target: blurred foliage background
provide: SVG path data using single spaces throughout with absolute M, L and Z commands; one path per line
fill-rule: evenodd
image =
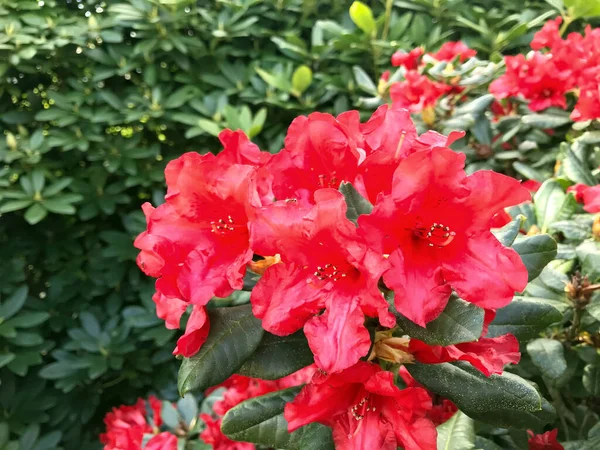
M 261 148 L 276 152 L 281 146 L 285 130 L 295 116 L 317 110 L 334 113 L 357 107 L 368 116 L 376 106 L 367 96 L 377 90 L 374 82 L 388 67 L 392 52 L 421 45 L 433 52 L 445 41 L 462 39 L 483 58 L 498 62 L 503 54 L 525 51 L 532 36 L 545 20 L 557 13 L 543 0 L 384 0 L 367 2 L 379 18 L 382 33 L 371 37 L 355 27 L 347 13 L 351 0 L 134 0 L 114 1 L 64 0 L 4 0 L 0 4 L 0 249 L 0 448 L 30 450 L 98 448 L 103 415 L 114 405 L 133 402 L 139 396 L 156 393 L 162 398 L 175 400 L 178 363 L 170 354 L 176 336 L 154 314 L 152 281 L 137 270 L 132 240 L 145 227 L 140 205 L 147 200 L 159 205 L 164 194 L 163 170 L 167 161 L 188 151 L 219 151 L 217 133 L 224 128 L 243 129 Z

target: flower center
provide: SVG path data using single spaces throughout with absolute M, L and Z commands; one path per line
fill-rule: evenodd
M 347 277 L 347 273 L 340 267 L 330 264 L 326 264 L 323 266 L 318 266 L 316 272 L 315 270 L 314 275 L 318 280 L 323 281 L 325 280 L 338 281 L 339 279 Z
M 415 230 L 415 234 L 419 237 L 427 241 L 430 247 L 435 247 L 442 248 L 447 246 L 454 240 L 456 233 L 447 226 L 440 223 L 434 223 L 428 228 L 420 227 Z
M 240 225 L 236 225 L 231 215 L 227 215 L 227 220 L 221 219 L 215 221 L 211 221 L 210 224 L 212 229 L 211 232 L 219 234 L 224 235 L 231 232 L 235 230 Z
M 362 399 L 359 403 L 351 407 L 349 410 L 351 414 L 355 420 L 360 421 L 364 418 L 366 413 L 372 410 L 375 411 L 375 407 L 371 408 L 369 404 L 369 397 L 368 395 Z
M 329 175 L 325 174 L 321 174 L 318 176 L 319 182 L 319 187 L 322 188 L 333 188 L 337 189 L 339 186 L 339 180 L 337 179 L 336 172 L 334 171 Z

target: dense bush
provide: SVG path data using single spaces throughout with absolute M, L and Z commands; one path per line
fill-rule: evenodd
M 470 2 L 425 0 L 372 2 L 380 30 L 374 35 L 356 27 L 347 13 L 351 1 L 289 0 L 206 2 L 132 0 L 125 3 L 7 0 L 0 5 L 0 120 L 5 138 L 0 142 L 1 253 L 0 262 L 0 403 L 4 415 L 0 427 L 0 448 L 9 439 L 20 439 L 22 449 L 95 448 L 103 415 L 114 405 L 133 402 L 153 391 L 166 399 L 175 400 L 177 362 L 171 355 L 176 334 L 156 318 L 151 297 L 154 287 L 135 267 L 132 240 L 145 226 L 139 205 L 146 200 L 159 205 L 164 194 L 163 168 L 168 161 L 186 151 L 218 151 L 217 133 L 224 128 L 243 129 L 260 147 L 274 152 L 280 149 L 287 126 L 295 116 L 317 110 L 337 113 L 355 107 L 368 116 L 381 101 L 377 80 L 389 67 L 389 58 L 397 48 L 410 49 L 420 44 L 433 51 L 447 40 L 461 38 L 478 51 L 479 58 L 499 62 L 502 54 L 525 51 L 534 31 L 556 13 L 544 1 L 481 0 Z M 556 151 L 542 159 L 544 166 L 538 171 L 522 164 L 530 159 L 531 144 L 523 145 L 519 152 L 481 160 L 481 154 L 470 150 L 474 168 L 489 166 L 542 181 L 550 174 L 562 135 L 552 142 Z M 481 145 L 492 145 L 486 126 L 463 110 L 462 119 L 436 124 L 441 130 L 466 128 Z M 530 131 L 539 153 L 549 141 L 537 130 Z

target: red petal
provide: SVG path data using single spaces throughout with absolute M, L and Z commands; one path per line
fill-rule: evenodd
M 368 330 L 364 326 L 364 316 L 359 306 L 357 298 L 347 299 L 334 297 L 328 302 L 326 311 L 320 316 L 315 316 L 305 324 L 304 331 L 311 349 L 315 356 L 315 361 L 318 367 L 329 373 L 339 372 L 355 364 L 362 357 L 366 355 L 370 347 L 371 341 Z
M 208 335 L 210 326 L 205 307 L 195 306 L 189 318 L 184 335 L 178 339 L 176 347 L 172 354 L 181 355 L 185 357 L 190 357 L 197 353 L 206 340 Z

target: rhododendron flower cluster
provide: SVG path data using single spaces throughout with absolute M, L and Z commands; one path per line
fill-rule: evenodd
M 528 101 L 529 108 L 533 111 L 540 111 L 552 106 L 567 109 L 567 94 L 572 93 L 578 98 L 570 117 L 576 121 L 582 121 L 600 118 L 600 92 L 598 88 L 600 77 L 600 30 L 587 27 L 584 34 L 571 33 L 563 39 L 558 31 L 563 18 L 558 17 L 545 24 L 541 31 L 535 34 L 531 47 L 534 51 L 529 55 L 505 56 L 506 73 L 490 84 L 490 92 L 500 99 L 514 97 L 521 97 Z
M 401 107 L 406 108 L 415 113 L 434 107 L 438 100 L 443 96 L 450 93 L 460 93 L 464 89 L 455 85 L 433 80 L 422 73 L 427 64 L 422 58 L 424 51 L 422 47 L 418 47 L 408 52 L 400 50 L 393 54 L 391 61 L 393 66 L 405 68 L 404 80 L 390 85 L 390 96 L 393 103 Z M 433 60 L 450 62 L 456 60 L 462 63 L 476 55 L 476 51 L 467 47 L 463 42 L 447 42 L 435 53 L 428 53 L 428 57 Z
M 135 405 L 124 405 L 114 409 L 107 414 L 104 420 L 106 427 L 106 432 L 100 436 L 100 440 L 104 445 L 104 450 L 141 450 L 145 435 L 153 436 L 145 443 L 144 450 L 177 450 L 177 437 L 169 431 L 160 432 L 159 430 L 162 424 L 161 411 L 162 402 L 151 395 L 148 400 L 139 399 Z
M 427 364 L 466 360 L 487 376 L 501 372 L 505 364 L 518 362 L 520 356 L 518 342 L 511 334 L 487 339 L 487 329 L 496 309 L 507 305 L 527 284 L 528 272 L 515 250 L 503 246 L 491 232 L 494 218 L 506 208 L 530 200 L 530 192 L 514 179 L 489 171 L 465 174 L 465 157 L 447 147 L 465 134 L 456 132 L 447 137 L 432 131 L 419 136 L 407 110 L 398 105 L 380 107 L 364 124 L 355 110 L 337 116 L 315 113 L 293 120 L 281 151 L 274 155 L 261 151 L 240 132 L 225 131 L 219 136 L 224 148 L 219 155 L 188 153 L 169 163 L 165 171 L 168 188 L 164 203 L 156 208 L 144 204 L 148 227 L 135 241 L 141 251 L 137 263 L 147 274 L 157 278 L 155 300 L 158 314 L 170 328 L 176 328 L 186 308 L 192 311 L 184 334 L 173 353 L 189 357 L 198 352 L 211 330 L 205 306 L 214 297 L 224 297 L 241 288 L 247 269 L 259 277 L 250 297 L 253 313 L 268 333 L 283 337 L 303 329 L 318 370 L 285 412 L 290 432 L 313 421 L 330 426 L 338 449 L 435 449 L 436 431 L 430 415 L 433 405 L 428 391 L 416 386 L 401 390 L 394 384 L 394 375 L 377 364 L 389 357 L 371 350 L 373 330 L 396 332 L 396 313 L 423 327 L 440 316 L 453 293 L 485 310 L 485 322 L 480 340 L 448 346 L 432 346 L 408 336 L 402 341 L 407 359 Z M 259 382 L 236 376 L 225 384 L 229 392 L 216 408 L 218 416 L 243 399 L 281 388 L 283 382 Z M 218 420 L 207 416 L 204 439 L 219 448 Z M 352 217 L 348 189 L 374 208 Z M 456 50 L 440 52 L 439 58 L 471 54 L 458 45 Z

